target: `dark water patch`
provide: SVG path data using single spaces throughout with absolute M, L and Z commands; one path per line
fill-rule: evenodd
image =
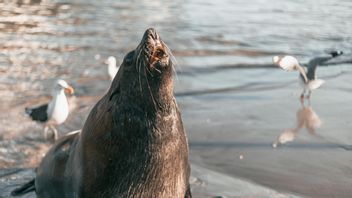
M 173 54 L 176 56 L 185 56 L 183 57 L 192 56 L 201 56 L 199 57 L 206 56 L 217 56 L 221 55 L 234 56 L 244 56 L 255 57 L 260 56 L 275 55 L 280 53 L 278 52 L 272 52 L 255 50 L 243 49 L 223 50 L 204 49 L 200 50 L 195 49 L 193 50 L 183 50 L 181 51 L 177 50 L 173 50 Z
M 275 65 L 271 63 L 263 64 L 254 64 L 238 63 L 240 64 L 224 65 L 214 65 L 207 67 L 200 67 L 186 66 L 182 66 L 182 69 L 178 70 L 177 73 L 179 75 L 189 75 L 202 74 L 219 72 L 223 72 L 223 70 L 227 70 L 244 69 L 255 69 L 270 68 L 277 69 L 279 68 Z
M 20 1 L 12 1 L 14 0 L 10 1 L 0 2 L 0 7 L 3 7 L 0 11 L 0 16 L 13 16 L 25 14 L 27 15 L 48 16 L 56 16 L 59 12 L 59 11 L 67 9 L 69 4 L 65 3 L 54 3 L 46 1 L 44 2 L 40 1 L 34 2 L 33 0 L 31 1 L 26 0 L 24 1 L 18 0 Z
M 11 168 L 7 169 L 0 169 L 0 193 L 1 191 L 0 197 L 3 198 L 7 198 L 14 197 L 10 195 L 11 191 L 27 182 L 35 177 L 35 173 L 33 169 L 26 169 Z M 36 196 L 34 192 L 31 192 L 20 197 L 24 198 L 35 198 Z M 8 173 L 10 174 L 3 175 L 1 174 L 4 173 Z
M 20 24 L 15 22 L 7 21 L 1 21 L 0 24 L 0 32 L 7 32 L 5 33 L 17 32 L 24 28 L 28 29 L 38 27 L 38 22 L 24 22 Z
M 63 32 L 47 30 L 32 30 L 30 31 L 26 31 L 26 34 L 29 35 L 34 35 L 39 36 L 37 35 L 48 36 L 65 37 L 70 36 L 68 37 L 76 38 L 88 36 L 95 36 L 99 34 L 98 32 L 91 32 L 87 31 L 81 32 Z
M 324 79 L 334 79 L 342 76 L 351 74 L 352 72 L 352 71 L 340 71 L 340 72 L 333 74 L 324 76 Z
M 270 142 L 192 142 L 192 140 L 189 144 L 191 149 L 217 148 L 232 148 L 245 149 L 243 148 L 252 149 L 273 149 L 272 147 L 272 143 Z M 331 143 L 289 143 L 284 146 L 279 147 L 274 149 L 306 149 L 311 150 L 342 149 L 348 151 L 352 150 L 352 145 L 343 145 Z
M 201 36 L 197 38 L 196 39 L 196 40 L 207 43 L 212 44 L 228 45 L 232 45 L 246 47 L 250 47 L 250 44 L 248 43 L 227 39 L 225 39 L 223 35 L 217 35 L 213 36 Z
M 26 169 L 21 168 L 10 168 L 8 169 L 0 169 L 0 178 L 9 176 L 10 175 L 15 174 Z
M 351 93 L 352 93 L 352 88 L 335 88 L 335 89 L 346 92 Z
M 347 52 L 344 52 L 344 54 L 335 58 L 332 59 L 322 64 L 323 65 L 329 66 L 330 65 L 335 65 L 348 64 L 352 64 L 352 54 Z
M 183 92 L 179 92 L 175 94 L 177 97 L 196 96 L 202 95 L 215 94 L 231 92 L 246 92 L 259 91 L 276 89 L 288 86 L 290 85 L 281 83 L 280 84 L 276 83 L 272 83 L 258 82 L 259 83 L 254 82 L 252 83 L 248 83 L 244 85 L 240 86 L 229 87 L 213 89 L 199 90 L 189 91 Z
M 18 41 L 14 41 L 12 42 L 7 42 L 0 46 L 0 50 L 7 51 L 12 50 L 10 51 L 16 50 L 29 49 L 34 50 L 38 50 L 40 49 L 53 51 L 58 52 L 70 52 L 80 50 L 87 50 L 91 48 L 91 46 L 84 46 L 66 45 L 62 45 L 55 43 L 48 44 L 47 42 L 38 42 Z
M 177 70 L 177 74 L 180 75 L 186 75 L 191 76 L 204 74 L 211 73 L 222 72 L 225 70 L 247 69 L 279 69 L 279 67 L 271 63 L 260 63 L 256 64 L 246 63 L 237 63 L 239 64 L 218 65 L 214 65 L 206 67 L 195 67 L 190 65 L 186 65 L 182 66 L 182 69 Z M 352 62 L 352 58 L 351 60 L 347 59 L 343 59 L 338 61 L 330 62 L 326 63 L 319 66 L 320 67 L 335 67 L 340 66 L 346 64 L 351 64 Z M 326 78 L 334 78 L 340 76 L 340 75 L 349 73 L 349 71 L 341 71 L 340 73 L 323 77 Z M 302 66 L 306 66 L 308 64 L 304 63 L 303 62 Z

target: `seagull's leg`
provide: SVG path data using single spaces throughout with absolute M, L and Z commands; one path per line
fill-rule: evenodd
M 304 87 L 302 94 L 301 92 L 300 99 L 302 103 L 304 101 L 304 97 L 306 90 Z
M 48 132 L 50 129 L 51 128 L 47 125 L 45 125 L 44 130 L 44 139 L 46 140 L 48 136 Z
M 302 104 L 304 101 L 304 94 L 302 93 L 300 97 L 300 100 Z
M 50 125 L 51 127 L 51 129 L 53 133 L 53 138 L 55 142 L 58 138 L 58 132 L 56 128 L 54 126 Z
M 54 140 L 55 142 L 58 138 L 58 132 L 56 128 L 54 128 Z
M 311 94 L 312 91 L 310 90 L 309 89 L 308 94 L 306 97 L 309 101 Z

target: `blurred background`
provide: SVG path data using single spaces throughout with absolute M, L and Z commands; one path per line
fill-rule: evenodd
M 70 114 L 66 122 L 58 127 L 60 135 L 81 128 L 90 109 L 106 91 L 110 84 L 105 61 L 108 56 L 115 56 L 119 66 L 125 54 L 137 46 L 145 30 L 154 26 L 172 51 L 177 61 L 175 83 L 175 91 L 189 139 L 192 168 L 192 187 L 195 197 L 350 197 L 352 193 L 352 121 L 352 64 L 351 48 L 352 40 L 352 2 L 348 0 L 283 0 L 221 0 L 217 1 L 203 0 L 139 0 L 96 1 L 87 0 L 0 0 L 0 167 L 2 171 L 0 189 L 4 194 L 14 185 L 20 183 L 34 174 L 10 176 L 15 171 L 36 167 L 51 144 L 43 139 L 43 126 L 24 116 L 24 108 L 48 102 L 53 85 L 58 78 L 64 79 L 76 89 L 75 95 L 69 96 Z M 317 69 L 317 75 L 327 83 L 313 93 L 309 103 L 302 105 L 298 99 L 302 89 L 298 85 L 298 72 L 283 72 L 272 64 L 273 55 L 288 54 L 296 56 L 301 63 L 307 63 L 312 57 L 328 55 L 330 50 L 342 50 L 344 55 Z M 292 131 L 298 122 L 302 123 L 303 118 L 306 127 Z

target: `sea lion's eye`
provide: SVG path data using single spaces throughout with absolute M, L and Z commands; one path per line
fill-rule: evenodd
M 132 58 L 130 58 L 126 57 L 126 62 L 127 64 L 131 64 L 132 62 Z
M 133 50 L 132 52 L 128 53 L 125 58 L 125 62 L 130 65 L 131 64 L 132 64 L 134 52 Z

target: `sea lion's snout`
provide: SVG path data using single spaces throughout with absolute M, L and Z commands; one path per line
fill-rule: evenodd
M 159 36 L 154 28 L 151 28 L 147 29 L 145 33 L 147 36 L 148 37 L 150 37 L 155 40 L 159 40 Z
M 150 52 L 154 52 L 153 51 L 156 46 L 160 46 L 162 45 L 160 37 L 154 28 L 150 28 L 146 30 L 143 37 L 142 42 L 141 44 L 143 45 L 144 44 L 147 49 L 146 50 Z
M 149 58 L 149 69 L 156 71 L 159 73 L 162 73 L 162 70 L 170 66 L 169 61 L 169 56 L 167 48 L 165 44 L 161 39 L 159 35 L 154 28 L 151 28 L 147 29 L 143 37 L 143 42 L 144 42 L 147 49 L 145 50 L 148 52 Z

